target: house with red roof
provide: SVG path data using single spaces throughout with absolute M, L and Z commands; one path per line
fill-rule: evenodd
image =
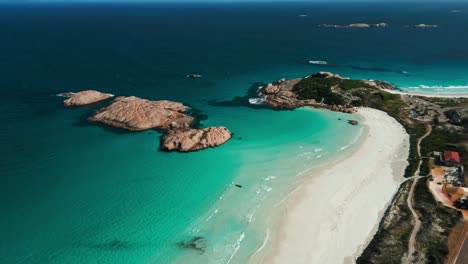
M 446 166 L 459 166 L 461 162 L 459 153 L 454 151 L 444 151 L 442 156 L 441 154 L 442 161 Z

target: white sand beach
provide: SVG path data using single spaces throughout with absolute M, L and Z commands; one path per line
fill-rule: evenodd
M 253 262 L 268 263 L 310 263 L 314 264 L 331 263 L 335 264 L 344 263 L 354 263 L 355 258 L 360 254 L 377 230 L 379 222 L 387 206 L 398 189 L 403 177 L 409 151 L 409 137 L 402 126 L 395 120 L 382 111 L 362 107 L 359 112 L 363 117 L 363 125 L 367 126 L 368 130 L 362 143 L 351 156 L 312 174 L 300 188 L 279 205 L 284 213 L 280 213 L 280 220 L 273 236 L 265 250 L 256 256 Z
M 416 96 L 429 97 L 448 98 L 468 98 L 468 94 L 466 93 L 419 93 L 403 91 L 393 90 L 383 90 L 385 91 L 394 94 L 411 95 Z

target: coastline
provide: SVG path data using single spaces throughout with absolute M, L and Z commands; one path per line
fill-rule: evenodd
M 424 97 L 443 98 L 468 98 L 468 94 L 466 93 L 444 93 L 440 94 L 432 92 L 423 93 L 419 93 L 411 92 L 403 90 L 383 90 L 389 93 L 403 95 L 419 96 Z
M 381 218 L 392 198 L 400 186 L 407 163 L 406 159 L 409 152 L 409 137 L 403 127 L 395 120 L 382 111 L 366 108 L 360 108 L 358 112 L 363 118 L 363 123 L 367 128 L 367 133 L 362 143 L 355 152 L 343 160 L 320 170 L 311 173 L 305 183 L 285 200 L 280 206 L 277 225 L 274 234 L 270 234 L 270 239 L 262 253 L 259 249 L 250 261 L 254 263 L 287 263 L 294 259 L 295 263 L 352 263 L 357 258 L 376 232 Z

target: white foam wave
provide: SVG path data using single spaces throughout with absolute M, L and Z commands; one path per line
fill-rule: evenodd
M 263 98 L 250 98 L 249 101 L 249 103 L 255 105 L 259 104 L 263 104 L 265 101 L 265 99 Z
M 227 264 L 229 264 L 233 258 L 235 254 L 236 254 L 240 247 L 241 243 L 245 236 L 245 235 L 244 231 L 240 236 L 236 242 L 233 254 L 230 257 L 227 262 Z
M 69 97 L 69 95 L 72 95 L 76 93 L 70 92 L 66 92 L 64 93 L 60 93 L 55 95 L 55 96 L 62 97 Z
M 204 221 L 206 222 L 210 221 L 213 217 L 214 216 L 218 213 L 218 209 L 213 210 L 215 211 Z
M 268 180 L 274 179 L 277 177 L 275 176 L 267 176 L 267 177 L 263 179 L 266 181 L 270 181 Z
M 297 155 L 299 157 L 312 154 L 312 152 L 306 152 L 302 153 Z
M 314 151 L 315 153 L 323 151 L 323 149 L 321 148 L 315 148 Z
M 263 250 L 267 243 L 269 239 L 269 228 L 267 228 L 266 231 L 265 237 L 261 246 L 256 250 L 252 256 L 256 255 L 259 252 Z
M 418 86 L 406 87 L 402 87 L 402 89 L 429 89 L 438 90 L 455 89 L 468 89 L 468 85 L 458 85 L 442 86 L 434 85 L 436 86 L 420 85 Z

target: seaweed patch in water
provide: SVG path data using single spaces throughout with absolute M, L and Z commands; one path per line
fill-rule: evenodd
M 181 248 L 186 249 L 192 249 L 198 251 L 202 254 L 206 251 L 207 244 L 207 240 L 203 237 L 199 236 L 195 236 L 190 239 L 186 241 L 182 241 L 176 244 Z

